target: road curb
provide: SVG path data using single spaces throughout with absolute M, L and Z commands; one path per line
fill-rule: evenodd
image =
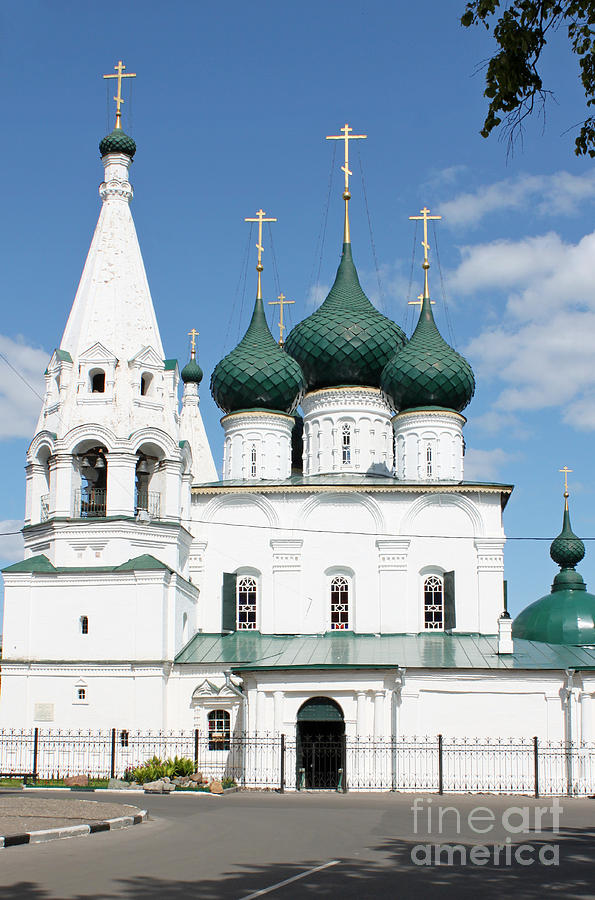
M 134 825 L 141 824 L 147 820 L 148 816 L 147 810 L 141 810 L 138 814 L 131 816 L 124 816 L 106 820 L 78 825 L 4 836 L 0 836 L 0 848 L 6 848 L 28 844 L 42 843 L 79 836 L 84 836 L 112 830 L 117 830 Z

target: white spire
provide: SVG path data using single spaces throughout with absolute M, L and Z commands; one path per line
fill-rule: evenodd
M 128 170 L 132 160 L 125 153 L 108 153 L 102 159 L 105 169 L 105 180 L 99 188 L 103 204 L 79 285 L 60 346 L 64 350 L 69 352 L 74 362 L 92 346 L 99 343 L 119 359 L 130 359 L 143 348 L 150 347 L 163 360 L 163 349 L 141 253 L 129 205 L 133 191 L 128 179 Z
M 211 483 L 219 479 L 206 433 L 199 407 L 198 384 L 193 382 L 189 382 L 184 385 L 184 389 L 180 419 L 180 439 L 188 441 L 192 454 L 192 484 L 198 484 Z

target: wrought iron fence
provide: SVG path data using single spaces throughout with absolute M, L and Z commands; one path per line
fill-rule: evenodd
M 135 516 L 140 512 L 145 512 L 152 518 L 160 518 L 160 508 L 161 496 L 160 492 L 141 490 L 136 493 Z
M 198 730 L 182 732 L 156 732 L 121 729 L 71 731 L 35 728 L 31 729 L 0 729 L 0 776 L 24 776 L 47 779 L 82 774 L 100 778 L 117 777 L 155 756 L 163 759 L 175 756 L 189 757 L 206 778 L 232 778 L 239 786 L 275 790 L 323 789 L 368 791 L 473 792 L 481 793 L 585 796 L 595 794 L 595 744 L 542 741 L 535 738 L 487 740 L 437 736 L 376 739 L 320 736 L 303 739 L 275 734 L 233 734 L 221 749 Z
M 103 518 L 106 516 L 107 502 L 107 490 L 84 489 L 86 490 L 76 489 L 74 497 L 74 517 L 89 518 Z

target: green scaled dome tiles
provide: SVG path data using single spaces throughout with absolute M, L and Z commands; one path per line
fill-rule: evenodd
M 587 592 L 582 576 L 573 567 L 584 557 L 585 549 L 583 542 L 572 531 L 568 509 L 565 507 L 562 533 L 551 543 L 550 556 L 561 567 L 561 571 L 555 576 L 550 593 L 525 608 L 514 620 L 512 630 L 513 637 L 556 644 L 595 646 L 595 596 Z
M 469 403 L 474 393 L 475 383 L 473 372 L 468 362 L 444 341 L 436 326 L 429 300 L 424 299 L 418 324 L 408 344 L 388 362 L 382 374 L 381 387 L 391 406 L 398 411 L 422 407 L 435 406 L 461 412 Z
M 555 563 L 564 568 L 573 568 L 585 557 L 585 546 L 582 540 L 574 534 L 571 527 L 569 511 L 565 507 L 562 532 L 554 539 L 550 547 L 550 556 Z
M 108 135 L 102 139 L 99 145 L 99 150 L 102 157 L 109 153 L 123 153 L 133 158 L 136 151 L 136 145 L 134 140 L 124 132 L 121 128 L 116 128 Z
M 203 377 L 203 372 L 196 360 L 192 357 L 182 370 L 180 377 L 184 383 L 193 383 L 200 384 Z
M 226 413 L 247 409 L 260 408 L 290 413 L 299 405 L 305 386 L 303 374 L 298 363 L 279 347 L 268 328 L 262 300 L 257 298 L 250 324 L 243 338 L 234 350 L 218 363 L 211 377 L 211 393 L 218 406 Z
M 376 310 L 362 290 L 352 258 L 351 245 L 345 242 L 335 281 L 326 299 L 314 313 L 294 327 L 287 338 L 285 346 L 287 351 L 300 365 L 306 379 L 308 390 L 345 385 L 379 386 L 381 372 L 386 363 L 405 342 L 405 336 L 400 327 Z

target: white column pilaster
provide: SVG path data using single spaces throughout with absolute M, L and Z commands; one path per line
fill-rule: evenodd
M 410 628 L 407 619 L 408 610 L 407 597 L 407 560 L 411 539 L 389 539 L 379 538 L 375 541 L 378 552 L 379 593 L 379 607 L 377 631 L 381 633 L 402 633 L 416 629 Z
M 303 620 L 304 610 L 304 600 L 300 592 L 301 579 L 302 539 L 271 539 L 270 544 L 273 553 L 272 574 L 273 589 L 272 602 L 268 607 L 262 609 L 261 620 L 261 633 L 295 634 Z
M 274 692 L 273 698 L 274 702 L 274 731 L 277 735 L 283 731 L 284 713 L 284 692 L 279 690 Z

